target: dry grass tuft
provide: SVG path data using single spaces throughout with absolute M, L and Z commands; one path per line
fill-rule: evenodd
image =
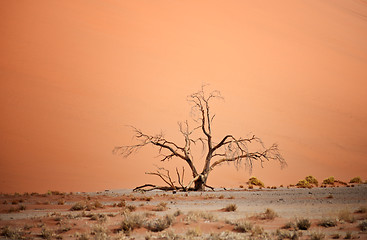
M 237 210 L 237 205 L 235 204 L 230 204 L 226 206 L 223 210 L 226 212 L 232 212 Z
M 303 230 L 308 230 L 310 228 L 311 224 L 311 223 L 308 219 L 304 218 L 303 219 L 299 219 L 296 221 L 296 225 L 298 229 Z
M 256 216 L 257 219 L 266 220 L 272 220 L 276 218 L 278 216 L 275 211 L 269 208 L 267 208 L 264 213 L 261 213 L 257 215 Z
M 363 221 L 359 223 L 358 228 L 362 231 L 364 232 L 367 231 L 367 220 L 363 220 Z
M 121 230 L 125 233 L 129 233 L 135 229 L 141 227 L 143 223 L 143 219 L 142 215 L 138 214 L 134 214 L 126 213 L 125 215 L 124 213 L 124 218 L 121 223 L 121 227 L 120 230 Z
M 336 219 L 328 218 L 323 218 L 325 219 L 321 219 L 318 224 L 318 226 L 321 226 L 327 228 L 337 226 L 337 221 Z
M 165 215 L 164 217 L 148 221 L 144 224 L 144 227 L 153 232 L 159 232 L 164 230 L 171 226 L 173 222 L 174 218 L 172 215 Z
M 167 207 L 167 203 L 165 202 L 161 202 L 159 203 L 151 210 L 156 211 L 164 211 L 168 209 Z
M 351 223 L 355 222 L 355 218 L 354 217 L 351 213 L 350 211 L 345 209 L 346 210 L 341 210 L 338 215 L 339 220 L 342 221 Z

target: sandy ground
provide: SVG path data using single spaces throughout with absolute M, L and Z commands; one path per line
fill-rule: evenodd
M 328 239 L 346 238 L 355 239 L 367 239 L 367 232 L 362 230 L 361 225 L 366 226 L 367 212 L 367 183 L 350 187 L 335 187 L 306 189 L 296 188 L 260 189 L 237 189 L 200 192 L 178 193 L 155 191 L 140 193 L 129 190 L 118 190 L 93 193 L 63 193 L 57 192 L 8 195 L 4 194 L 0 196 L 0 213 L 1 239 L 185 239 Z M 311 225 L 307 230 L 301 230 L 301 224 L 297 225 L 303 219 L 308 219 Z M 318 224 L 332 221 L 337 226 L 325 227 Z M 224 210 L 231 205 L 235 207 L 234 211 Z M 70 210 L 79 204 L 80 209 Z M 290 225 L 286 230 L 285 225 Z M 266 215 L 266 209 L 270 209 Z

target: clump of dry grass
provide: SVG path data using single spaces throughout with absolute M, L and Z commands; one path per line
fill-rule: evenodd
M 321 240 L 325 238 L 325 234 L 320 232 L 313 232 L 312 234 L 311 232 L 310 239 L 311 240 Z
M 355 222 L 355 218 L 354 217 L 349 210 L 345 209 L 346 210 L 341 210 L 338 215 L 339 220 L 342 221 L 351 223 Z
M 144 224 L 144 227 L 153 232 L 159 232 L 164 230 L 171 226 L 173 222 L 174 218 L 172 215 L 165 215 L 165 216 L 161 218 L 155 219 L 148 221 Z
M 206 221 L 211 221 L 209 222 L 215 221 L 215 218 L 213 214 L 209 212 L 195 211 L 191 211 L 185 216 L 184 221 L 184 222 L 188 223 L 192 222 L 196 222 L 200 219 L 202 219 Z
M 51 230 L 44 227 L 45 228 L 42 228 L 40 235 L 41 238 L 46 239 L 50 239 L 55 236 L 55 233 Z
M 264 213 L 261 213 L 257 215 L 256 216 L 257 219 L 266 220 L 272 220 L 276 218 L 278 216 L 275 211 L 269 208 L 267 208 Z
M 337 226 L 337 220 L 332 218 L 325 218 L 321 219 L 318 223 L 318 226 L 321 226 L 327 228 Z
M 234 229 L 232 230 L 243 233 L 251 231 L 253 228 L 253 224 L 250 222 L 243 220 L 238 220 L 240 221 L 233 222 L 232 225 L 234 225 Z
M 125 233 L 129 233 L 135 229 L 141 227 L 143 223 L 143 219 L 142 215 L 138 214 L 134 214 L 126 213 L 128 214 L 124 214 L 124 219 L 122 220 L 120 230 L 121 230 Z
M 230 204 L 226 206 L 223 210 L 226 212 L 232 212 L 237 210 L 237 205 L 235 204 Z
M 358 225 L 358 228 L 362 231 L 364 232 L 367 231 L 367 220 L 365 220 L 361 221 Z
M 356 210 L 355 213 L 367 213 L 367 206 L 362 206 Z
M 254 186 L 264 187 L 264 183 L 255 177 L 251 177 L 248 182 L 249 186 L 251 185 Z
M 108 229 L 104 226 L 99 224 L 94 226 L 93 227 L 91 231 L 91 235 L 93 235 L 95 239 L 101 239 L 99 240 L 109 239 L 108 234 Z
M 1 236 L 5 237 L 7 240 L 7 238 L 12 239 L 23 239 L 24 233 L 21 229 L 10 228 L 9 226 L 5 226 L 1 228 L 0 235 Z
M 308 230 L 310 228 L 311 224 L 311 223 L 308 219 L 304 218 L 300 219 L 299 218 L 296 222 L 296 225 L 298 229 L 303 230 Z
M 156 211 L 163 211 L 167 210 L 167 203 L 165 202 L 161 202 L 159 203 L 151 210 Z
M 298 238 L 302 236 L 302 234 L 301 232 L 285 230 L 278 229 L 275 233 L 275 237 L 276 236 L 278 240 L 289 239 L 300 239 Z
M 78 202 L 74 204 L 70 209 L 70 211 L 78 211 L 85 210 L 87 207 L 85 202 Z
M 91 214 L 93 215 L 89 217 L 91 218 L 89 219 L 97 221 L 101 223 L 106 222 L 107 220 L 107 216 L 105 214 L 99 213 L 97 214 Z

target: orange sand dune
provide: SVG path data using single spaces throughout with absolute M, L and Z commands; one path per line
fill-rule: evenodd
M 251 1 L 73 1 L 67 2 L 38 0 L 34 1 L 4 1 L 0 3 L 0 113 L 0 192 L 44 191 L 54 189 L 65 191 L 93 191 L 108 188 L 128 188 L 147 182 L 160 181 L 143 173 L 158 162 L 154 149 L 148 148 L 127 160 L 111 154 L 114 145 L 131 143 L 131 131 L 124 125 L 134 125 L 151 133 L 163 131 L 174 140 L 181 141 L 177 132 L 177 122 L 189 118 L 190 107 L 185 101 L 187 95 L 197 90 L 203 82 L 210 83 L 212 88 L 221 90 L 225 100 L 212 107 L 217 114 L 214 128 L 216 140 L 226 133 L 244 136 L 251 132 L 263 138 L 266 143 L 278 142 L 290 167 L 281 171 L 276 164 L 267 164 L 263 170 L 258 165 L 252 172 L 268 185 L 290 184 L 310 174 L 320 179 L 333 175 L 344 181 L 358 175 L 367 179 L 367 97 L 367 0 L 337 0 L 319 1 L 313 0 Z M 249 179 L 249 173 L 244 170 L 237 172 L 226 166 L 210 175 L 209 184 L 215 186 L 237 186 Z M 172 165 L 181 164 L 180 160 L 171 160 Z

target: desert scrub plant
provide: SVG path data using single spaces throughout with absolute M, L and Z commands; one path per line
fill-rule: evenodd
M 195 237 L 193 238 L 197 237 L 200 237 L 202 234 L 202 232 L 200 228 L 198 227 L 196 228 L 192 228 L 186 231 L 185 235 L 190 238 Z
M 82 202 L 78 202 L 74 204 L 70 209 L 70 211 L 78 211 L 85 210 L 87 208 L 86 203 Z
M 299 188 L 310 188 L 313 186 L 306 180 L 301 180 L 295 185 Z
M 55 233 L 51 230 L 46 228 L 42 228 L 40 235 L 41 238 L 46 239 L 50 239 L 55 236 Z
M 298 233 L 297 231 L 291 231 L 287 230 L 277 229 L 276 233 L 275 231 L 275 236 L 276 236 L 278 240 L 289 239 L 295 240 L 302 236 L 302 233 Z
M 165 202 L 161 202 L 159 203 L 151 210 L 156 211 L 163 211 L 167 210 L 167 203 Z
M 251 177 L 248 182 L 249 185 L 255 186 L 264 187 L 264 183 L 255 177 Z
M 264 213 L 263 213 L 259 215 L 260 219 L 267 220 L 272 220 L 276 218 L 278 216 L 276 212 L 273 210 L 269 208 L 267 208 Z
M 286 223 L 280 228 L 285 229 L 292 229 L 290 228 L 296 229 L 296 225 L 292 222 L 288 222 Z
M 143 217 L 139 214 L 124 213 L 124 219 L 122 220 L 120 230 L 121 230 L 125 233 L 129 233 L 135 229 L 141 227 L 143 223 Z
M 335 234 L 331 234 L 330 237 L 333 239 L 337 239 L 341 238 L 341 235 L 338 233 L 333 233 Z
M 19 229 L 10 228 L 9 226 L 5 226 L 1 228 L 0 232 L 0 236 L 2 236 L 6 238 L 13 239 L 24 239 L 24 232 Z
M 334 185 L 335 180 L 336 179 L 332 176 L 328 178 L 323 180 L 323 184 L 330 185 Z
M 134 205 L 128 205 L 124 207 L 126 208 L 124 209 L 126 209 L 131 212 L 135 211 L 137 207 Z
M 108 230 L 105 226 L 98 224 L 96 225 L 94 225 L 92 229 L 90 234 L 94 236 L 95 239 L 102 240 L 107 239 L 105 240 L 109 239 L 108 234 Z
M 296 222 L 296 225 L 298 229 L 303 230 L 308 230 L 310 228 L 311 224 L 311 223 L 308 219 L 304 218 L 300 219 L 299 218 Z
M 363 183 L 362 179 L 360 178 L 362 177 L 357 176 L 359 177 L 355 177 L 350 180 L 349 183 L 355 183 L 360 184 L 358 183 Z
M 358 208 L 355 212 L 356 213 L 367 213 L 367 206 L 362 206 Z
M 234 231 L 243 233 L 251 231 L 253 228 L 253 224 L 250 222 L 243 220 L 238 220 L 240 221 L 233 222 L 232 225 L 234 225 L 234 229 L 233 229 Z
M 358 225 L 358 228 L 362 231 L 364 232 L 367 231 L 367 220 L 365 220 L 361 221 Z
M 320 232 L 313 232 L 312 234 L 311 232 L 310 239 L 313 240 L 321 240 L 325 238 L 325 234 L 324 234 Z
M 346 210 L 341 210 L 338 215 L 339 220 L 342 221 L 351 223 L 355 222 L 355 218 L 354 217 L 349 210 L 345 209 Z
M 328 218 L 324 218 L 320 220 L 317 225 L 320 226 L 327 228 L 337 226 L 337 221 L 336 219 Z
M 98 222 L 102 223 L 107 221 L 107 218 L 105 214 L 99 213 L 97 214 L 91 214 L 93 215 L 89 218 L 92 220 L 98 221 Z
M 318 183 L 319 184 L 317 179 L 311 175 L 307 176 L 306 175 L 305 179 L 308 183 L 312 184 L 317 187 L 318 187 Z
M 232 212 L 237 210 L 237 205 L 235 204 L 230 204 L 228 205 L 224 208 L 222 209 L 226 212 Z
M 145 228 L 153 232 L 159 232 L 164 230 L 168 228 L 172 225 L 174 218 L 172 215 L 165 215 L 164 217 L 147 221 L 144 225 Z
M 191 222 L 196 222 L 200 219 L 204 219 L 203 220 L 212 222 L 216 220 L 213 214 L 209 212 L 195 211 L 191 211 L 190 210 L 183 220 L 185 223 L 189 224 Z

